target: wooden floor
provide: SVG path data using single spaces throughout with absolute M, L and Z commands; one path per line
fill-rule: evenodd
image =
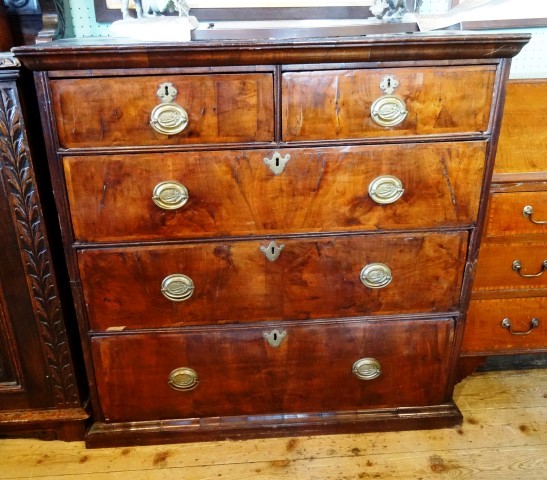
M 47 480 L 64 479 L 153 480 L 157 479 L 198 480 L 220 479 L 225 480 L 320 480 L 381 479 L 414 480 L 425 479 L 507 480 L 547 479 L 547 368 L 522 371 L 476 373 L 457 386 L 455 398 L 465 417 L 463 428 L 428 431 L 306 437 L 124 448 L 86 450 L 82 443 L 46 442 L 31 440 L 0 440 L 0 479 L 38 478 Z

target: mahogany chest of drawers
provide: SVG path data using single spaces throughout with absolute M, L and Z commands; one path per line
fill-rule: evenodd
M 451 398 L 485 209 L 510 59 L 528 41 L 525 35 L 442 34 L 291 41 L 192 43 L 184 45 L 62 42 L 17 50 L 22 62 L 35 71 L 49 155 L 92 393 L 95 421 L 87 436 L 88 446 L 262 436 L 451 426 L 462 418 Z
M 542 353 L 547 351 L 547 227 L 547 162 L 545 158 L 547 134 L 542 122 L 547 103 L 547 82 L 543 79 L 530 80 L 512 80 L 508 83 L 506 107 L 501 129 L 497 159 L 495 164 L 486 222 L 462 349 L 463 360 L 473 362 L 473 358 L 494 355 Z

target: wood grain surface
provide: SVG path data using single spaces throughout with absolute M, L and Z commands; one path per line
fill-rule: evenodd
M 547 232 L 547 191 L 492 193 L 490 197 L 489 210 L 487 220 L 486 233 L 487 237 L 506 237 L 518 235 L 537 236 L 544 236 Z M 533 209 L 533 220 L 538 221 L 545 221 L 545 224 L 536 224 L 531 221 L 530 218 L 523 215 L 523 210 L 525 206 L 531 206 Z
M 111 328 L 136 328 L 250 322 L 283 319 L 331 318 L 394 313 L 455 311 L 458 307 L 467 241 L 467 232 L 328 237 L 296 239 L 275 239 L 278 245 L 286 245 L 275 262 L 268 261 L 259 247 L 269 245 L 270 239 L 148 247 L 129 247 L 79 250 L 78 255 L 83 289 L 91 328 L 96 331 Z M 184 274 L 191 278 L 195 287 L 193 295 L 185 301 L 175 303 L 161 295 L 162 279 L 173 274 Z M 393 280 L 385 288 L 367 288 L 360 281 L 360 271 L 371 262 L 389 265 Z
M 140 241 L 227 236 L 319 232 L 409 229 L 472 225 L 476 221 L 484 166 L 485 142 L 417 144 L 332 148 L 218 151 L 152 154 L 64 157 L 64 168 L 75 239 L 81 242 Z M 152 202 L 154 186 L 165 181 L 177 181 L 188 189 L 189 201 L 178 210 L 163 210 Z M 369 194 L 369 186 L 377 177 L 386 175 L 395 176 L 402 182 L 404 193 L 398 201 L 384 205 L 374 202 Z M 277 154 L 290 158 L 282 173 L 276 176 L 263 161 Z
M 210 75 L 170 75 L 131 77 L 60 79 L 51 82 L 52 99 L 60 145 L 65 148 L 87 148 L 101 146 L 164 145 L 214 143 L 255 142 L 273 142 L 273 75 L 265 73 L 252 74 Z M 186 110 L 189 118 L 188 125 L 184 131 L 175 135 L 167 135 L 156 132 L 150 124 L 152 110 L 162 102 L 157 95 L 158 87 L 165 82 L 171 82 L 178 91 L 175 102 Z
M 292 72 L 284 73 L 282 87 L 283 139 L 287 141 L 330 139 L 354 139 L 358 138 L 461 133 L 488 132 L 496 68 L 492 66 L 438 67 L 434 68 L 406 68 Z M 404 100 L 408 114 L 406 119 L 399 125 L 392 127 L 381 127 L 371 119 L 371 106 L 374 101 L 385 94 L 379 87 L 385 75 L 394 75 L 400 84 L 393 94 Z
M 292 413 L 339 412 L 385 407 L 403 407 L 439 404 L 445 400 L 454 322 L 450 320 L 426 321 L 405 321 L 324 323 L 295 326 L 272 325 L 250 328 L 229 327 L 168 334 L 129 334 L 93 338 L 92 347 L 96 376 L 102 411 L 107 422 L 154 420 L 181 418 L 209 417 L 250 415 L 281 416 Z M 169 375 L 174 368 L 191 367 L 199 376 L 199 384 L 192 391 L 178 391 L 168 385 Z M 376 359 L 381 365 L 380 377 L 370 380 L 360 380 L 352 374 L 352 365 L 363 357 Z M 263 335 L 275 327 L 287 335 L 278 347 L 269 346 Z
M 514 261 L 519 259 L 522 265 L 521 273 L 525 275 L 534 275 L 539 273 L 543 270 L 542 265 L 547 258 L 547 241 L 519 241 L 515 239 L 509 239 L 502 243 L 485 242 L 481 247 L 478 266 L 473 287 L 474 292 L 512 290 L 524 292 L 529 291 L 535 291 L 541 296 L 547 289 L 547 272 L 532 278 L 524 278 L 511 268 Z
M 545 146 L 547 142 L 547 131 L 544 127 L 544 113 L 547 108 L 547 82 L 543 79 L 527 80 L 513 80 L 508 83 L 506 101 L 495 165 L 495 180 L 512 175 L 537 174 L 536 178 L 547 180 L 547 161 L 545 157 Z
M 547 350 L 547 296 L 503 299 L 472 300 L 470 304 L 462 348 L 462 354 L 478 353 L 495 354 L 538 351 Z M 532 318 L 538 318 L 539 326 L 525 335 L 515 335 L 502 326 L 502 322 L 506 317 L 510 320 L 513 331 L 522 333 L 530 330 Z

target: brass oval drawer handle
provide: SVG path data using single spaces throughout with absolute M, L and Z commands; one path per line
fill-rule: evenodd
M 170 374 L 168 382 L 169 386 L 176 390 L 181 391 L 188 391 L 192 390 L 197 387 L 199 381 L 199 377 L 196 371 L 190 368 L 186 367 L 182 367 L 173 370 Z
M 512 326 L 511 321 L 509 318 L 504 318 L 501 323 L 501 326 L 506 329 L 513 335 L 526 335 L 530 334 L 533 330 L 539 326 L 540 322 L 538 318 L 533 318 L 530 322 L 530 326 L 529 330 L 525 331 L 516 331 L 512 330 Z
M 154 130 L 161 134 L 172 135 L 180 133 L 187 127 L 189 120 L 188 114 L 184 108 L 174 102 L 174 100 L 178 92 L 172 83 L 167 82 L 160 85 L 157 94 L 162 103 L 158 105 L 152 110 L 150 118 L 150 124 Z
M 534 220 L 533 218 L 534 210 L 533 212 L 533 207 L 528 205 L 524 207 L 522 213 L 524 217 L 529 219 L 532 223 L 539 225 L 547 225 L 547 220 Z
M 377 124 L 384 127 L 392 127 L 401 124 L 406 118 L 408 114 L 404 100 L 397 96 L 393 95 L 384 95 L 373 102 L 371 109 L 371 119 Z
M 372 200 L 378 204 L 390 204 L 395 202 L 400 199 L 404 192 L 404 189 L 401 180 L 394 176 L 390 175 L 384 175 L 378 177 L 371 181 L 368 188 L 368 193 Z
M 194 291 L 194 284 L 191 278 L 183 274 L 173 274 L 164 278 L 161 287 L 161 292 L 164 296 L 166 298 L 172 301 L 177 302 L 185 301 L 191 297 Z
M 381 365 L 379 361 L 373 358 L 363 358 L 358 360 L 354 363 L 352 368 L 352 372 L 354 376 L 361 380 L 372 380 L 379 377 L 381 374 Z
M 181 106 L 174 104 L 161 104 L 157 106 L 152 110 L 151 115 L 150 124 L 154 130 L 161 134 L 170 135 L 174 135 L 180 133 L 187 127 L 189 119 L 186 111 Z
M 362 270 L 360 274 L 360 279 L 363 284 L 368 287 L 378 289 L 386 287 L 392 280 L 392 274 L 390 268 L 386 265 L 382 263 L 372 263 L 365 266 Z
M 512 265 L 512 269 L 520 275 L 521 277 L 526 278 L 532 278 L 541 276 L 547 269 L 547 260 L 543 260 L 542 264 L 541 269 L 538 273 L 534 274 L 525 274 L 521 273 L 522 265 L 520 260 L 515 260 Z
M 152 195 L 152 199 L 155 205 L 164 210 L 173 210 L 178 209 L 185 205 L 189 198 L 189 194 L 187 188 L 177 181 L 165 181 L 157 184 L 154 188 Z

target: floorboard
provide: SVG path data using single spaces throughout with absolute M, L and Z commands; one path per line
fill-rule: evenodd
M 455 400 L 465 417 L 462 428 L 424 431 L 302 437 L 86 450 L 82 442 L 47 442 L 35 440 L 0 440 L 0 480 L 36 478 L 44 480 L 60 479 L 119 480 L 168 480 L 172 479 L 195 480 L 353 480 L 377 478 L 399 480 L 459 479 L 498 480 L 545 480 L 547 469 L 547 369 L 474 373 L 456 387 Z

